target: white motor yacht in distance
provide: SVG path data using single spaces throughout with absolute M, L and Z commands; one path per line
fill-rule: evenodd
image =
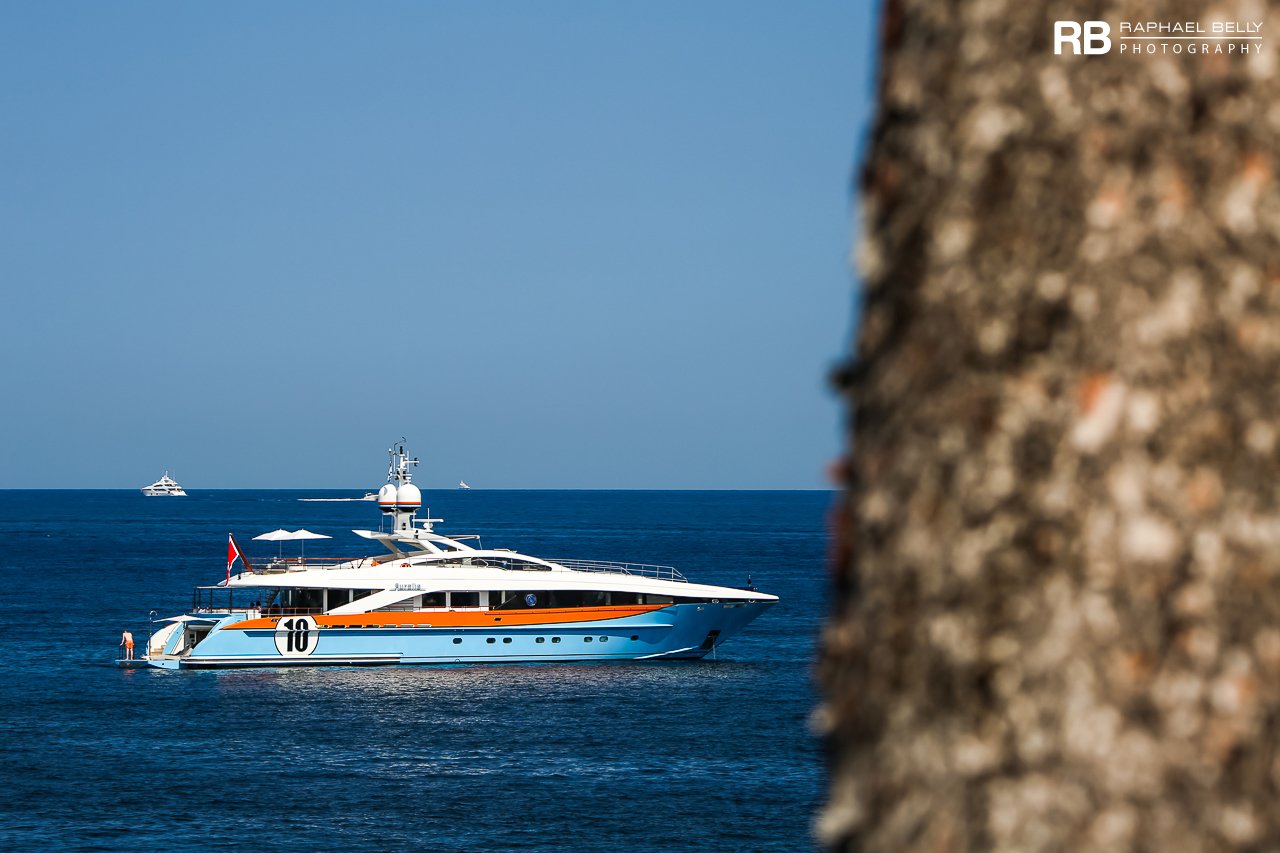
M 142 493 L 147 496 L 186 496 L 186 493 L 180 485 L 169 476 L 169 472 L 165 471 L 164 475 L 157 481 L 141 489 Z
M 122 666 L 151 666 L 169 669 L 280 666 L 432 664 L 545 661 L 702 659 L 777 602 L 778 597 L 748 589 L 695 584 L 671 567 L 533 557 L 505 549 L 484 549 L 476 535 L 445 537 L 432 529 L 441 519 L 417 518 L 422 493 L 411 481 L 409 467 L 419 462 L 393 447 L 388 481 L 379 492 L 379 507 L 391 529 L 352 531 L 387 548 L 388 554 L 330 563 L 277 560 L 231 576 L 231 564 L 244 555 L 231 537 L 227 580 L 196 589 L 191 612 L 167 619 L 150 637 L 142 659 L 117 661 Z

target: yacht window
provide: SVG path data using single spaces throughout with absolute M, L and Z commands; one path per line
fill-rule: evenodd
M 639 639 L 638 635 L 632 635 L 630 638 L 631 641 L 636 641 Z
M 570 608 L 583 606 L 583 600 L 584 593 L 576 590 L 553 590 L 548 593 L 548 605 L 553 608 Z
M 540 643 L 545 643 L 545 637 L 537 637 L 535 641 L 537 643 L 542 644 Z
M 450 607 L 455 608 L 479 608 L 479 591 L 475 592 L 450 592 Z
M 323 610 L 325 589 L 303 588 L 294 590 L 290 606 L 296 611 L 310 611 Z
M 490 609 L 501 609 L 502 606 L 509 594 L 502 591 L 490 591 L 488 594 L 488 605 Z
M 593 637 L 588 636 L 583 638 L 584 642 L 589 643 L 593 642 Z
M 327 607 L 330 609 L 347 604 L 351 599 L 350 595 L 352 591 L 341 589 L 330 589 L 328 593 Z
M 669 605 L 674 603 L 674 598 L 670 596 L 651 594 L 644 594 L 643 596 L 645 604 L 658 604 Z
M 559 643 L 561 642 L 561 638 L 559 637 L 553 637 L 552 639 L 552 643 Z
M 442 608 L 446 606 L 446 594 L 442 590 L 421 595 L 419 606 L 423 608 Z
M 495 608 L 491 605 L 490 609 L 513 610 L 544 609 L 550 607 L 567 605 L 556 605 L 552 603 L 555 593 L 542 590 L 521 590 L 517 591 L 506 591 L 501 605 Z
M 455 637 L 452 642 L 455 644 L 461 644 L 462 640 L 460 637 Z
M 609 603 L 612 605 L 635 605 L 641 603 L 641 593 L 619 592 L 611 592 L 609 595 Z
M 616 595 L 625 595 L 596 590 L 554 590 L 545 594 L 547 598 L 547 606 L 554 608 L 595 607 L 606 606 L 614 602 L 611 598 Z
M 512 638 L 508 637 L 503 637 L 503 642 L 504 644 L 508 644 L 512 642 Z
M 496 643 L 496 639 L 491 637 L 486 640 L 487 644 L 492 644 Z
M 351 591 L 351 596 L 350 600 L 353 601 L 366 597 L 372 594 L 375 591 L 371 589 L 359 589 Z

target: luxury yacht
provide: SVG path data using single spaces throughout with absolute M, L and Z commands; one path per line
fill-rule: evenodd
M 157 481 L 141 489 L 142 493 L 147 496 L 186 496 L 186 493 L 180 485 L 170 477 L 168 471 L 165 471 L 164 475 Z
M 117 661 L 122 666 L 150 666 L 170 669 L 280 666 L 436 664 L 532 661 L 696 659 L 709 655 L 779 599 L 754 590 L 692 583 L 673 567 L 570 559 L 543 559 L 500 548 L 484 549 L 477 535 L 444 536 L 433 529 L 442 519 L 418 518 L 422 493 L 411 481 L 410 468 L 419 464 L 400 447 L 391 448 L 388 480 L 377 495 L 383 522 L 378 530 L 353 530 L 356 535 L 380 544 L 388 553 L 351 560 L 277 560 L 251 565 L 233 536 L 229 537 L 226 580 L 195 589 L 191 611 L 155 622 L 141 659 Z M 232 575 L 235 562 L 244 562 L 244 571 Z

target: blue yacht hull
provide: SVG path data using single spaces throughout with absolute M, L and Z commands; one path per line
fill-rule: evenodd
M 227 614 L 186 654 L 154 654 L 145 661 L 152 666 L 169 669 L 320 666 L 352 666 L 681 659 L 702 659 L 764 612 L 773 601 L 750 601 L 726 603 L 680 604 L 632 616 L 597 621 L 474 627 L 386 626 L 380 627 L 319 627 L 298 621 L 300 633 L 289 639 L 281 626 L 274 629 L 237 629 L 245 614 Z

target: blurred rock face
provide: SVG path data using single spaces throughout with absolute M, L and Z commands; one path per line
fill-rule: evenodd
M 830 739 L 831 793 L 817 828 L 831 846 L 867 850 L 1199 850 L 1280 848 L 1280 369 L 1280 83 L 1280 8 L 1259 2 L 1053 3 L 995 0 L 958 4 L 890 0 L 885 10 L 880 115 L 863 181 L 865 309 L 855 357 L 840 378 L 853 414 L 845 502 L 836 519 L 835 600 L 820 673 L 828 697 L 816 717 Z M 1053 53 L 1054 20 L 1109 20 L 1116 46 L 1118 21 L 1265 21 L 1256 52 L 1077 56 Z

